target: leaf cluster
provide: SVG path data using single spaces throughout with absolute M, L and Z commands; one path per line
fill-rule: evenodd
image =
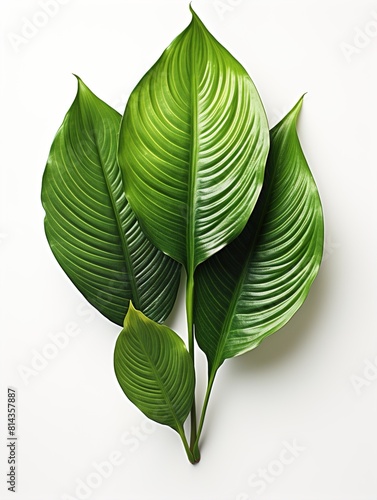
M 53 141 L 43 178 L 42 201 L 46 213 L 45 230 L 52 251 L 63 270 L 88 301 L 112 322 L 123 326 L 116 343 L 114 355 L 115 374 L 126 396 L 148 417 L 173 429 L 180 435 L 189 459 L 193 464 L 200 459 L 199 445 L 208 403 L 216 375 L 224 361 L 254 349 L 265 338 L 284 326 L 303 303 L 318 272 L 323 252 L 323 214 L 318 191 L 299 142 L 296 125 L 304 98 L 270 131 L 262 102 L 253 82 L 244 68 L 209 32 L 192 9 L 192 22 L 172 43 L 134 89 L 122 116 L 93 94 L 79 77 L 77 95 Z M 173 309 L 183 268 L 185 272 L 188 348 L 177 334 L 163 324 Z M 195 387 L 195 340 L 208 359 L 208 385 L 198 425 L 196 418 Z M 191 438 L 187 440 L 183 425 L 191 412 Z

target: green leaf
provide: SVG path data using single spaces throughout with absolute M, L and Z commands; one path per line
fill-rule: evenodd
M 181 433 L 183 425 L 190 411 L 194 395 L 195 383 L 195 376 L 192 360 L 181 338 L 174 332 L 166 326 L 155 323 L 134 308 L 131 303 L 124 324 L 124 328 L 120 334 L 116 343 L 114 358 L 115 372 L 120 385 L 126 395 L 146 416 L 155 421 L 168 426 Z
M 145 232 L 157 247 L 184 265 L 191 276 L 197 265 L 222 248 L 239 234 L 245 225 L 260 193 L 269 145 L 268 125 L 263 107 L 255 86 L 243 67 L 215 39 L 207 30 L 196 14 L 192 11 L 192 22 L 173 42 L 135 88 L 130 97 L 121 126 L 118 158 L 125 180 L 126 195 Z
M 113 322 L 122 325 L 130 300 L 148 316 L 158 321 L 165 320 L 172 308 L 175 300 L 180 278 L 180 266 L 154 247 L 144 235 L 125 197 L 121 174 L 116 160 L 118 132 L 121 118 L 118 113 L 98 98 L 78 78 L 78 93 L 53 142 L 43 178 L 42 189 L 42 202 L 46 213 L 45 230 L 51 248 L 57 260 L 70 279 L 92 305 Z
M 271 149 L 267 163 L 265 183 L 255 210 L 242 234 L 227 247 L 198 268 L 196 274 L 195 317 L 196 339 L 208 358 L 210 373 L 214 374 L 223 361 L 257 347 L 263 339 L 285 325 L 305 300 L 320 265 L 323 249 L 323 215 L 318 191 L 302 151 L 296 131 L 296 123 L 302 104 L 302 98 L 292 110 L 271 132 Z

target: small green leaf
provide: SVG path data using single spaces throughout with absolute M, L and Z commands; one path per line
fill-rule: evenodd
M 155 323 L 133 307 L 131 302 L 124 324 L 124 328 L 117 339 L 114 356 L 114 364 L 116 376 L 121 387 L 126 395 L 146 416 L 155 421 L 173 428 L 182 436 L 183 432 L 183 425 L 190 411 L 194 395 L 195 381 L 193 362 L 181 338 L 168 327 Z
M 118 113 L 98 98 L 78 78 L 78 93 L 53 142 L 44 174 L 42 188 L 42 202 L 46 213 L 45 222 L 46 235 L 55 257 L 70 279 L 92 305 L 113 322 L 122 325 L 130 300 L 147 315 L 158 322 L 166 319 L 174 304 L 180 280 L 180 266 L 153 246 L 144 235 L 125 197 L 121 174 L 116 159 L 118 133 L 121 119 Z
M 119 161 L 125 180 L 126 195 L 145 232 L 157 247 L 184 265 L 191 278 L 197 265 L 222 248 L 239 234 L 245 225 L 260 193 L 269 144 L 268 126 L 263 106 L 254 84 L 245 70 L 207 30 L 196 14 L 192 11 L 192 22 L 172 43 L 132 92 L 122 122 L 119 144 Z
M 195 315 L 196 339 L 208 358 L 211 378 L 223 361 L 257 347 L 263 339 L 285 325 L 303 303 L 318 272 L 323 252 L 323 215 L 318 191 L 302 151 L 296 131 L 296 123 L 302 104 L 302 98 L 292 110 L 271 132 L 271 148 L 266 168 L 265 184 L 255 210 L 242 234 L 226 248 L 198 267 L 196 274 Z

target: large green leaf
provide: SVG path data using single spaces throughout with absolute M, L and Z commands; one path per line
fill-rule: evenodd
M 155 248 L 144 235 L 125 197 L 122 179 L 116 158 L 118 133 L 121 118 L 118 113 L 98 98 L 78 78 L 78 93 L 53 142 L 44 175 L 42 189 L 42 202 L 46 212 L 45 231 L 53 253 L 67 275 L 93 306 L 115 323 L 122 325 L 130 300 L 149 317 L 158 321 L 164 320 L 170 312 L 175 300 L 180 278 L 180 265 Z
M 246 227 L 239 237 L 223 250 L 198 267 L 195 277 L 196 283 L 194 318 L 197 341 L 209 360 L 209 371 L 213 375 L 225 359 L 241 354 L 254 348 L 267 336 L 275 332 L 287 322 L 302 304 L 319 269 L 323 248 L 323 215 L 318 191 L 302 151 L 296 131 L 296 123 L 302 104 L 302 98 L 288 115 L 271 131 L 271 149 L 267 163 L 265 183 L 256 207 Z
M 114 365 L 117 378 L 125 394 L 146 416 L 159 423 L 169 426 L 175 430 L 183 437 L 183 425 L 190 411 L 194 395 L 195 383 L 195 377 L 193 363 L 182 339 L 174 332 L 166 326 L 155 323 L 134 308 L 131 303 L 124 324 L 124 328 L 117 339 L 114 356 Z
M 260 193 L 269 144 L 268 126 L 264 110 L 255 86 L 243 67 L 215 40 L 192 10 L 192 22 L 172 43 L 132 92 L 122 122 L 119 145 L 119 161 L 125 180 L 126 195 L 145 232 L 157 247 L 184 265 L 191 276 L 197 265 L 222 248 L 239 234 L 245 225 Z

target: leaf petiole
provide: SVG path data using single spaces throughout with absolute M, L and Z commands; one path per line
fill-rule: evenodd
M 194 307 L 194 272 L 190 270 L 187 272 L 186 295 L 186 313 L 187 317 L 188 339 L 188 349 L 192 359 L 193 365 L 195 365 L 195 356 L 194 349 L 195 351 L 194 338 L 193 309 Z M 195 394 L 194 396 L 190 416 L 191 429 L 190 440 L 191 449 L 196 441 L 197 431 L 196 404 Z
M 178 430 L 178 433 L 180 436 L 184 447 L 189 461 L 190 461 L 191 464 L 194 464 L 198 462 L 200 460 L 195 459 L 195 457 L 189 445 L 185 435 L 184 431 L 182 427 L 181 426 Z
M 200 419 L 196 438 L 194 443 L 192 446 L 192 451 L 194 458 L 200 458 L 199 443 L 203 427 L 208 406 L 209 401 L 212 391 L 213 386 L 217 371 L 217 370 L 213 370 L 209 376 L 207 386 L 206 392 L 204 400 Z

